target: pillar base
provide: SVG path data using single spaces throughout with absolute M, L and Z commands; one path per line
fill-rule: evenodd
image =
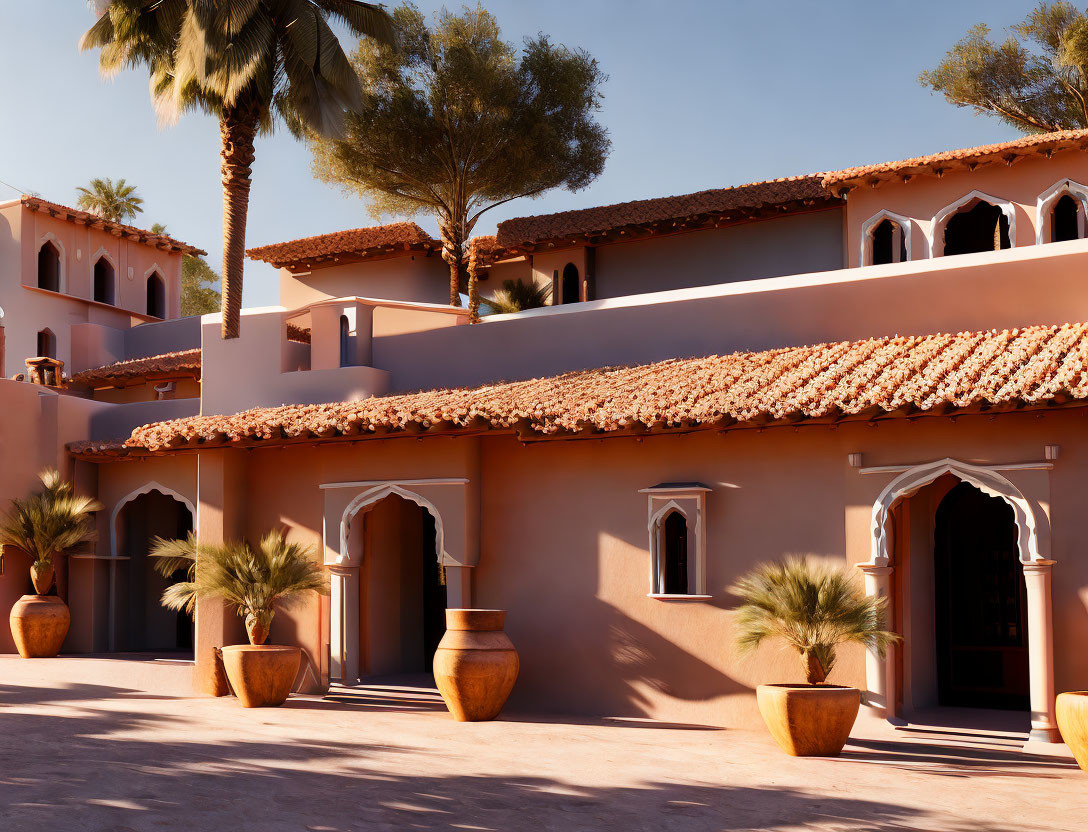
M 1060 743 L 1064 744 L 1060 733 L 1057 728 L 1032 728 L 1029 734 L 1029 742 L 1052 743 Z

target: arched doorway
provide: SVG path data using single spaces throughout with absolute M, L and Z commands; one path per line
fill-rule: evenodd
M 427 508 L 396 494 L 390 494 L 361 510 L 354 518 L 348 538 L 348 547 L 354 561 L 359 562 L 358 575 L 359 611 L 357 632 L 345 634 L 358 639 L 358 673 L 359 677 L 430 673 L 434 653 L 445 629 L 446 587 L 438 556 L 436 518 Z
M 954 634 L 943 621 L 944 635 L 937 634 L 938 581 L 954 590 L 958 585 L 961 598 L 949 598 L 948 604 L 964 603 L 963 595 L 987 590 L 985 580 L 978 574 L 964 578 L 946 570 L 938 576 L 938 562 L 957 556 L 940 554 L 939 548 L 962 551 L 964 562 L 1003 562 L 1005 573 L 989 591 L 1018 584 L 1008 573 L 1019 574 L 1026 590 L 1018 597 L 1024 616 L 1018 625 L 1026 645 L 1029 710 L 1022 707 L 1023 683 L 1016 680 L 1015 656 L 1010 658 L 1008 686 L 1013 697 L 1005 706 L 1023 710 L 1025 726 L 1030 721 L 1030 742 L 1060 743 L 1054 712 L 1055 691 L 1051 577 L 1055 561 L 1049 558 L 1050 526 L 1044 498 L 1036 491 L 1029 497 L 1001 471 L 1025 471 L 1025 465 L 979 465 L 947 458 L 902 469 L 881 491 L 874 503 L 871 518 L 871 549 L 869 561 L 858 565 L 864 574 L 866 594 L 888 596 L 888 622 L 904 639 L 884 656 L 869 650 L 866 662 L 866 703 L 894 723 L 918 709 L 941 704 L 938 640 Z M 1007 605 L 1005 629 L 1017 603 L 1014 589 L 1006 589 L 997 595 L 994 603 Z M 998 499 L 1009 511 L 981 501 L 982 497 Z M 972 704 L 993 706 L 995 700 L 972 697 Z M 937 512 L 940 507 L 943 541 L 938 545 Z M 1013 540 L 1016 561 L 1010 565 L 1007 550 Z M 974 644 L 967 642 L 967 648 L 985 649 L 988 643 Z M 996 646 L 996 650 L 1007 650 L 1009 643 Z M 943 499 L 958 490 L 948 504 Z M 1051 463 L 1037 463 L 1047 469 Z
M 111 649 L 132 652 L 172 652 L 191 653 L 193 646 L 193 619 L 189 614 L 164 608 L 160 601 L 162 593 L 168 585 L 185 577 L 183 571 L 167 578 L 156 572 L 154 561 L 148 554 L 154 538 L 177 539 L 186 537 L 193 529 L 193 516 L 188 506 L 173 496 L 158 490 L 147 490 L 122 505 L 115 516 L 116 551 L 119 558 L 113 601 L 115 624 Z
M 561 295 L 560 299 L 562 304 L 576 303 L 581 300 L 580 293 L 580 281 L 578 268 L 572 263 L 567 263 L 562 271 L 561 290 Z
M 1017 544 L 1017 531 L 1012 507 L 1000 498 L 989 496 L 970 483 L 961 482 L 950 489 L 937 506 L 934 519 L 934 598 L 938 703 L 943 706 L 1029 710 L 1029 669 L 1027 636 L 1026 587 Z

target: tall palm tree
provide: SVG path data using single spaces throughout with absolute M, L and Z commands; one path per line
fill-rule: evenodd
M 883 628 L 883 621 L 887 598 L 864 595 L 858 588 L 855 576 L 840 568 L 811 566 L 804 557 L 759 566 L 736 582 L 729 590 L 743 601 L 737 611 L 736 630 L 737 648 L 743 652 L 753 650 L 769 638 L 779 638 L 799 652 L 807 683 L 821 684 L 833 668 L 836 658 L 836 645 L 847 642 L 859 642 L 883 655 L 889 644 L 899 639 L 898 635 Z
M 74 494 L 72 485 L 63 479 L 57 469 L 45 469 L 39 476 L 43 488 L 25 500 L 12 499 L 10 511 L 0 520 L 0 547 L 8 545 L 21 549 L 32 558 L 31 577 L 37 594 L 47 594 L 53 582 L 54 573 L 53 560 L 54 556 L 96 537 L 93 513 L 103 509 L 102 505 L 92 498 Z
M 115 183 L 111 178 L 93 178 L 87 187 L 78 187 L 77 207 L 110 221 L 120 223 L 133 218 L 138 213 L 142 213 L 143 199 L 136 195 L 136 186 L 128 185 L 123 177 Z
M 149 67 L 152 98 L 162 121 L 172 123 L 182 112 L 197 109 L 217 116 L 220 126 L 224 215 L 223 248 L 223 338 L 236 338 L 239 330 L 246 224 L 256 132 L 270 130 L 277 115 L 297 138 L 307 129 L 323 135 L 337 135 L 342 128 L 344 111 L 361 101 L 360 83 L 329 23 L 330 18 L 346 26 L 356 37 L 372 37 L 390 44 L 397 42 L 392 18 L 378 6 L 356 0 L 93 0 L 99 19 L 80 41 L 81 50 L 100 48 L 100 69 L 106 76 L 139 64 Z
M 268 532 L 255 549 L 245 542 L 229 542 L 223 545 L 199 544 L 192 533 L 186 540 L 167 540 L 155 537 L 150 555 L 156 559 L 155 569 L 168 579 L 180 569 L 188 570 L 186 580 L 171 585 L 163 592 L 162 603 L 168 608 L 192 613 L 199 598 L 219 597 L 231 605 L 244 620 L 251 644 L 263 644 L 267 638 L 276 607 L 288 605 L 306 592 L 315 591 L 324 594 L 328 592 L 328 579 L 323 566 L 316 561 L 312 547 L 287 542 L 279 530 Z

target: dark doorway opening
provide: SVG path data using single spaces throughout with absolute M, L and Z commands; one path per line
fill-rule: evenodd
M 887 264 L 906 261 L 906 242 L 903 229 L 895 221 L 884 219 L 875 228 L 872 233 L 872 265 Z
M 1027 711 L 1029 707 L 1029 673 L 1026 613 L 1026 589 L 1018 548 L 1018 536 L 1012 507 L 1000 498 L 989 496 L 968 483 L 959 483 L 944 497 L 937 509 L 935 519 L 935 612 L 939 705 Z
M 393 494 L 372 506 L 365 514 L 363 532 L 365 539 L 360 591 L 361 676 L 431 673 L 434 653 L 445 631 L 446 588 L 437 553 L 437 521 L 429 511 L 409 500 Z
M 118 522 L 120 539 L 119 554 L 127 559 L 128 568 L 119 571 L 115 613 L 118 618 L 116 650 L 137 652 L 191 652 L 193 647 L 193 619 L 187 612 L 170 610 L 161 605 L 161 595 L 168 585 L 187 578 L 184 569 L 167 578 L 156 572 L 154 558 L 148 556 L 155 537 L 167 539 L 183 539 L 193 530 L 193 518 L 188 508 L 172 496 L 151 490 L 125 504 Z
M 580 301 L 580 286 L 579 273 L 577 268 L 573 263 L 568 263 L 564 268 L 562 273 L 561 294 L 561 304 L 575 303 Z
M 166 292 L 164 279 L 155 271 L 148 278 L 146 284 L 147 293 L 146 302 L 146 312 L 148 316 L 165 319 L 166 315 Z
M 944 234 L 944 255 L 952 255 L 990 251 L 1011 248 L 1008 219 L 999 207 L 984 201 L 979 201 L 971 209 L 960 211 L 948 220 Z
M 1059 242 L 1079 239 L 1080 212 L 1081 208 L 1080 203 L 1068 193 L 1060 198 L 1054 206 L 1052 217 L 1052 242 Z

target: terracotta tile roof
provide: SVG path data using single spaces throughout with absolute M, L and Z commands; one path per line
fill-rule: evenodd
M 742 219 L 764 209 L 780 212 L 838 203 L 821 185 L 822 174 L 810 174 L 676 196 L 641 200 L 605 206 L 506 220 L 498 225 L 497 243 L 506 248 L 547 242 L 572 241 L 632 229 L 668 231 L 682 223 L 699 225 L 700 220 L 719 217 Z
M 440 251 L 441 245 L 414 222 L 399 222 L 391 224 L 347 230 L 248 249 L 247 254 L 250 258 L 267 262 L 279 268 L 325 264 L 331 265 L 330 261 L 353 262 L 398 251 Z
M 91 213 L 44 200 L 36 196 L 22 195 L 21 204 L 28 209 L 81 225 L 98 228 L 112 232 L 118 232 L 119 236 L 157 248 L 168 251 L 175 251 L 196 256 L 204 256 L 208 252 L 164 234 L 158 234 L 121 223 L 111 222 Z
M 837 194 L 846 187 L 864 184 L 874 186 L 886 181 L 918 174 L 938 174 L 950 170 L 972 170 L 979 166 L 1004 162 L 1009 163 L 1019 158 L 1036 155 L 1048 156 L 1053 152 L 1075 149 L 1088 150 L 1088 131 L 1083 129 L 1031 135 L 1007 142 L 954 150 L 898 161 L 855 167 L 824 174 L 823 184 Z
M 489 385 L 471 389 L 438 390 L 340 403 L 259 408 L 228 416 L 196 416 L 136 428 L 119 453 L 155 453 L 203 446 L 280 444 L 286 442 L 465 431 L 516 431 L 523 439 L 703 428 L 724 429 L 811 420 L 870 419 L 969 409 L 993 411 L 1084 402 L 1088 397 L 1088 323 L 973 333 L 882 338 L 698 358 L 668 360 L 648 365 L 572 372 L 555 377 Z
M 73 374 L 72 383 L 99 387 L 108 386 L 123 386 L 148 380 L 160 380 L 180 378 L 199 378 L 201 373 L 201 348 L 187 350 L 122 361 Z

